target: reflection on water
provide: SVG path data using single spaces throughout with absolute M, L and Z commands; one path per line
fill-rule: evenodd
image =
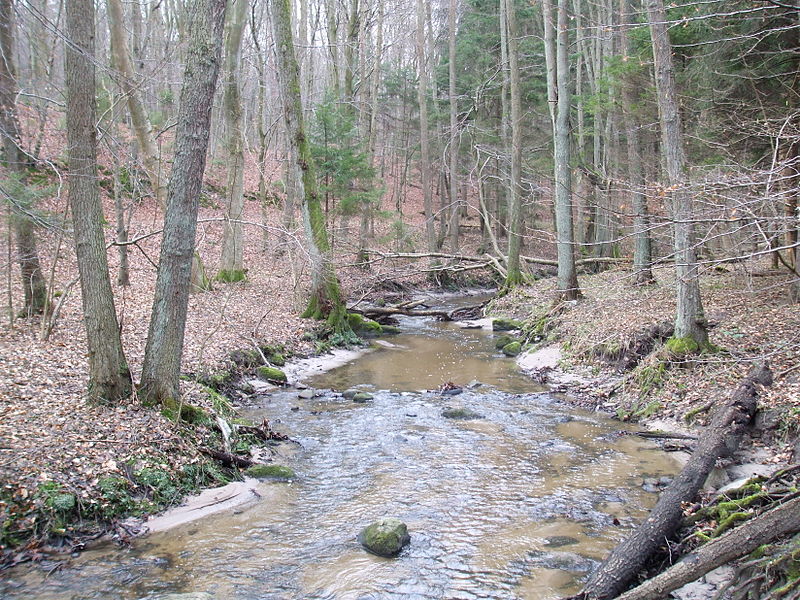
M 425 321 L 407 320 L 403 326 L 412 332 L 386 339 L 400 348 L 380 348 L 355 362 L 309 382 L 313 387 L 340 390 L 357 385 L 372 390 L 376 398 L 368 404 L 354 404 L 331 392 L 305 401 L 294 390 L 275 393 L 249 416 L 266 417 L 303 444 L 303 450 L 290 460 L 300 478 L 292 484 L 261 484 L 262 500 L 252 506 L 140 540 L 130 550 L 106 549 L 86 553 L 50 577 L 40 568 L 13 571 L 0 588 L 3 598 L 152 598 L 167 592 L 207 592 L 218 599 L 328 599 L 525 598 L 541 600 L 576 592 L 581 579 L 656 499 L 638 488 L 641 476 L 671 474 L 678 469 L 671 459 L 643 440 L 619 434 L 620 423 L 560 406 L 514 370 L 514 361 L 496 356 L 491 334 Z M 389 560 L 366 554 L 354 539 L 360 529 L 381 516 L 395 516 L 407 522 L 413 540 L 398 559 Z M 434 389 L 447 380 L 464 386 L 475 379 L 485 384 L 453 397 L 418 390 Z M 483 416 L 481 420 L 459 421 L 442 418 L 444 407 L 467 408 Z

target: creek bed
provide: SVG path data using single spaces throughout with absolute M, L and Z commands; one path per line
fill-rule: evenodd
M 641 489 L 642 477 L 672 476 L 679 468 L 675 461 L 645 440 L 620 433 L 627 427 L 606 417 L 565 406 L 537 386 L 494 348 L 494 335 L 428 319 L 403 318 L 403 334 L 385 338 L 385 344 L 346 365 L 305 381 L 320 395 L 302 400 L 294 389 L 273 392 L 245 413 L 255 419 L 266 418 L 302 445 L 286 460 L 299 477 L 291 483 L 260 483 L 256 490 L 261 498 L 254 504 L 138 540 L 130 549 L 107 548 L 88 551 L 48 578 L 42 566 L 13 571 L 0 588 L 3 598 L 77 599 L 102 598 L 139 599 L 170 593 L 206 592 L 216 599 L 505 599 L 545 600 L 577 592 L 580 581 L 657 499 Z M 412 540 L 397 559 L 385 559 L 366 553 L 355 540 L 360 528 L 387 515 L 407 522 Z M 356 387 L 374 395 L 366 404 L 347 401 L 337 392 Z M 448 408 L 463 408 L 481 416 L 473 419 L 447 419 L 441 414 Z M 447 382 L 472 387 L 457 395 L 442 395 L 432 390 Z

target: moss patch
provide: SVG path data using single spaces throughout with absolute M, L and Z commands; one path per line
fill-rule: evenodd
M 383 332 L 383 328 L 380 324 L 357 313 L 347 313 L 347 317 L 348 323 L 353 332 L 360 335 L 381 335 Z
M 227 270 L 223 269 L 218 272 L 215 278 L 215 280 L 225 283 L 234 283 L 247 280 L 246 272 L 243 270 Z
M 502 351 L 506 356 L 513 357 L 518 356 L 522 350 L 522 344 L 518 341 L 514 341 L 502 347 Z
M 258 376 L 271 382 L 281 384 L 286 384 L 288 380 L 285 372 L 278 368 L 266 366 L 262 366 L 257 369 Z
M 492 319 L 492 327 L 493 331 L 504 331 L 521 330 L 524 324 L 519 321 L 513 319 L 507 318 L 500 317 Z
M 248 476 L 259 479 L 276 479 L 285 480 L 294 479 L 296 476 L 295 472 L 289 467 L 283 465 L 271 464 L 258 464 L 250 467 L 243 472 Z

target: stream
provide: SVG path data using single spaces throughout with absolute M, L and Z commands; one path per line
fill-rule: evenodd
M 42 566 L 13 570 L 0 585 L 0 596 L 9 599 L 148 599 L 171 593 L 205 592 L 219 600 L 293 599 L 346 600 L 409 599 L 553 599 L 579 591 L 581 581 L 658 499 L 641 488 L 643 477 L 671 476 L 680 469 L 676 461 L 648 441 L 621 432 L 634 429 L 607 417 L 566 406 L 537 385 L 496 349 L 492 332 L 460 329 L 456 324 L 416 317 L 401 319 L 402 334 L 384 337 L 374 349 L 344 366 L 303 380 L 319 396 L 302 400 L 294 388 L 272 391 L 242 413 L 256 420 L 266 419 L 301 445 L 283 460 L 298 473 L 291 483 L 258 483 L 258 502 L 137 540 L 130 548 L 101 547 L 84 553 L 50 576 Z M 411 542 L 395 560 L 365 553 L 355 539 L 361 528 L 384 516 L 398 517 L 408 525 Z M 352 388 L 368 391 L 375 397 L 365 404 L 345 400 L 339 392 Z M 467 420 L 447 419 L 441 413 L 448 408 L 464 408 L 481 416 Z M 447 381 L 466 388 L 460 395 L 443 395 L 434 391 Z

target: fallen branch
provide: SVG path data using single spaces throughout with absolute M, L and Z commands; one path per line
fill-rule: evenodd
M 717 567 L 748 554 L 765 544 L 769 544 L 794 533 L 800 531 L 800 498 L 797 497 L 756 517 L 749 520 L 719 537 L 703 545 L 666 571 L 617 597 L 617 600 L 658 600 L 666 597 L 672 591 L 699 578 Z
M 617 597 L 626 588 L 652 557 L 676 531 L 682 520 L 682 502 L 692 502 L 719 457 L 731 455 L 737 448 L 745 431 L 749 426 L 756 412 L 757 384 L 769 385 L 772 379 L 770 369 L 765 365 L 753 369 L 737 388 L 730 400 L 716 410 L 710 424 L 704 432 L 695 450 L 684 468 L 662 494 L 648 517 L 627 539 L 617 546 L 591 577 L 581 593 L 573 598 L 584 600 L 608 600 Z
M 662 432 L 640 431 L 635 433 L 636 435 L 643 438 L 650 439 L 674 439 L 693 440 L 697 440 L 696 436 L 679 433 Z
M 450 311 L 438 309 L 417 309 L 404 305 L 400 305 L 385 307 L 379 307 L 349 308 L 350 311 L 359 313 L 368 318 L 374 319 L 384 317 L 397 315 L 410 316 L 422 316 L 435 317 L 444 321 L 451 321 L 456 319 L 458 315 L 480 310 L 487 303 L 481 303 L 474 305 L 460 307 Z
M 251 459 L 226 452 L 209 448 L 201 447 L 199 450 L 227 467 L 247 468 L 255 464 Z

